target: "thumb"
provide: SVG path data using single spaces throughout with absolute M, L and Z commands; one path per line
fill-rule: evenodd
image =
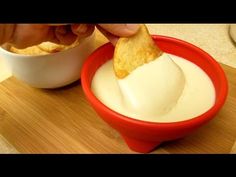
M 137 24 L 99 24 L 99 26 L 108 32 L 116 36 L 122 37 L 126 37 L 130 36 L 134 34 L 138 31 L 139 27 L 139 25 Z

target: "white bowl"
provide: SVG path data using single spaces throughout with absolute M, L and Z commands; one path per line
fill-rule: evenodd
M 23 55 L 10 52 L 6 48 L 2 47 L 0 49 L 0 54 L 5 61 L 11 72 L 13 76 L 22 81 L 33 87 L 40 88 L 56 88 L 64 86 L 69 84 L 79 79 L 80 79 L 80 74 L 84 61 L 95 48 L 95 42 L 94 44 L 95 35 L 93 34 L 84 40 L 77 46 L 73 48 L 63 51 L 56 53 L 44 55 L 32 56 Z

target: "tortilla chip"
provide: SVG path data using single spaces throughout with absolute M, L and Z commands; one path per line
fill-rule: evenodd
M 115 73 L 116 76 L 120 79 L 124 78 L 128 75 L 134 70 L 138 67 L 153 60 L 160 56 L 163 52 L 157 47 L 149 33 L 147 27 L 144 25 L 140 25 L 139 31 L 134 35 L 130 37 L 126 38 L 123 37 L 119 39 L 116 45 L 114 53 L 114 58 L 113 65 Z
M 44 55 L 58 52 L 66 50 L 74 47 L 78 45 L 79 45 L 79 40 L 78 38 L 75 42 L 70 45 L 66 45 L 58 44 L 50 42 L 44 42 L 38 45 L 33 46 L 22 49 L 19 49 L 12 46 L 9 49 L 9 51 L 14 53 L 26 55 Z
M 23 49 L 19 49 L 12 46 L 9 48 L 9 51 L 17 54 L 28 55 L 32 55 L 30 56 L 35 55 L 44 55 L 49 54 L 48 52 L 41 50 L 38 46 L 34 46 Z
M 78 45 L 79 44 L 79 40 L 77 39 L 75 42 L 70 45 L 66 45 L 58 44 L 50 42 L 44 42 L 38 45 L 39 48 L 44 51 L 50 53 L 54 53 L 66 50 L 74 47 Z

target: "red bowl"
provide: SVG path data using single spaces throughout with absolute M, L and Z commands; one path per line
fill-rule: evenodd
M 95 73 L 98 68 L 113 57 L 114 47 L 109 43 L 102 46 L 92 53 L 85 62 L 82 71 L 81 76 L 82 88 L 89 102 L 101 118 L 120 133 L 129 147 L 136 152 L 146 153 L 151 151 L 161 143 L 167 141 L 178 139 L 187 135 L 214 118 L 214 117 L 223 105 L 226 99 L 228 91 L 228 86 L 226 77 L 220 65 L 208 54 L 199 48 L 191 44 L 181 40 L 165 36 L 153 35 L 153 39 L 160 49 L 167 53 L 182 57 L 194 63 L 204 70 L 213 82 L 215 88 L 216 96 L 215 103 L 211 109 L 197 117 L 190 118 L 184 121 L 169 123 L 156 123 L 138 120 L 120 114 L 112 110 L 99 101 L 93 93 L 91 89 L 91 82 Z

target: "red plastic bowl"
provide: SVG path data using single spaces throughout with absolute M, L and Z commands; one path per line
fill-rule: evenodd
M 223 105 L 227 97 L 228 87 L 227 81 L 224 72 L 218 63 L 208 54 L 199 48 L 191 44 L 181 40 L 165 36 L 153 35 L 152 37 L 156 43 L 164 52 L 176 55 L 184 58 L 196 64 L 206 72 L 211 79 L 214 85 L 216 93 L 216 98 L 214 106 L 206 112 L 201 115 L 184 121 L 169 123 L 155 123 L 138 120 L 122 115 L 110 109 L 97 99 L 90 88 L 92 79 L 97 69 L 108 60 L 109 60 L 113 57 L 114 47 L 109 43 L 104 45 L 91 54 L 85 62 L 82 70 L 81 79 L 83 90 L 89 102 L 101 118 L 120 133 L 129 147 L 133 150 L 139 152 L 146 153 L 151 151 L 161 143 L 167 141 L 178 139 L 189 134 L 212 119 L 217 113 Z

